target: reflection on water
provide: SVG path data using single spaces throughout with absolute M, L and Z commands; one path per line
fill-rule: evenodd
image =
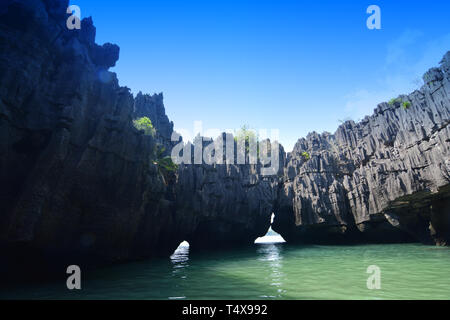
M 172 276 L 177 283 L 176 287 L 179 289 L 183 282 L 187 280 L 188 276 L 187 268 L 189 267 L 189 245 L 186 241 L 180 244 L 180 245 L 170 257 L 172 264 Z M 174 296 L 172 297 L 167 297 L 171 300 L 186 299 L 186 296 Z
M 282 247 L 276 244 L 267 243 L 267 244 L 262 245 L 258 248 L 257 252 L 260 256 L 258 260 L 267 265 L 267 269 L 270 270 L 270 276 L 269 281 L 271 286 L 277 287 L 277 296 L 265 295 L 261 295 L 260 298 L 274 298 L 278 297 L 281 298 L 284 291 L 282 288 L 283 285 L 284 275 L 282 271 L 282 266 L 283 258 L 281 253 Z
M 269 231 L 269 235 L 262 237 L 255 241 L 258 245 L 256 248 L 256 253 L 258 265 L 258 269 L 264 269 L 268 274 L 266 280 L 270 286 L 276 288 L 275 294 L 270 295 L 266 294 L 259 295 L 258 298 L 282 298 L 282 295 L 285 290 L 282 289 L 284 276 L 282 269 L 282 263 L 283 259 L 282 254 L 282 248 L 281 244 L 285 242 L 283 238 L 277 234 Z M 170 258 L 172 265 L 172 277 L 178 280 L 179 284 L 177 288 L 183 287 L 183 282 L 189 279 L 190 268 L 189 245 L 187 242 L 183 242 L 175 251 Z M 187 296 L 177 296 L 175 297 L 169 297 L 169 299 L 185 299 Z M 224 264 L 235 259 L 233 258 L 229 260 L 223 259 Z
M 223 299 L 227 300 L 240 299 L 450 299 L 450 275 L 447 270 L 450 263 L 450 248 L 438 248 L 414 244 L 343 246 L 289 246 L 284 243 L 257 243 L 253 247 L 222 252 L 197 253 L 193 255 L 187 245 L 180 246 L 169 259 L 151 260 L 124 264 L 91 271 L 82 271 L 82 290 L 70 291 L 66 289 L 65 280 L 44 284 L 27 285 L 22 287 L 0 288 L 0 299 L 11 298 L 32 299 Z M 381 270 L 381 290 L 369 290 L 366 285 L 368 276 L 366 272 L 369 265 L 378 265 Z

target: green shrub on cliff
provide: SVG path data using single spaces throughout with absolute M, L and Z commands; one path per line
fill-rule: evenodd
M 144 131 L 145 135 L 149 135 L 154 136 L 155 134 L 155 130 L 151 121 L 148 117 L 142 117 L 135 120 L 133 120 L 133 124 L 136 129 Z
M 404 108 L 405 110 L 410 108 L 411 104 L 409 101 L 406 101 L 402 103 L 403 110 Z
M 175 164 L 170 156 L 166 156 L 157 160 L 157 164 L 160 171 L 165 171 L 163 170 L 170 172 L 174 172 L 178 169 L 178 165 Z
M 246 153 L 249 153 L 250 149 L 250 144 L 252 143 L 257 145 L 257 154 L 259 155 L 259 140 L 257 135 L 253 130 L 249 129 L 249 125 L 245 125 L 241 127 L 241 129 L 236 132 L 235 131 L 235 135 L 234 139 L 236 142 L 245 140 L 245 147 Z
M 161 148 L 158 148 L 156 160 L 154 162 L 158 167 L 158 169 L 164 171 L 173 172 L 177 170 L 179 166 L 175 164 L 172 160 L 171 156 L 164 156 L 165 148 L 163 147 L 159 147 Z
M 165 148 L 163 147 L 158 147 L 157 150 L 156 155 L 156 159 L 152 162 L 157 166 L 158 170 L 158 171 L 161 175 L 165 183 L 168 184 L 168 182 L 171 176 L 173 177 L 173 173 L 175 173 L 178 169 L 178 165 L 174 163 L 171 157 L 172 156 L 164 156 Z
M 390 105 L 394 105 L 396 103 L 400 103 L 403 101 L 399 98 L 395 98 L 391 99 L 388 103 Z
M 249 126 L 245 125 L 235 132 L 235 138 L 234 136 L 235 141 L 241 140 L 245 139 L 246 143 L 251 142 L 249 141 L 256 142 L 257 140 L 257 136 L 253 130 L 249 129 Z
M 309 153 L 305 151 L 306 152 L 302 152 L 302 154 L 301 154 L 305 161 L 311 160 L 310 159 L 310 155 Z

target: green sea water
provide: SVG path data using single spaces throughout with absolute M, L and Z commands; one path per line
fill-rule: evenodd
M 0 289 L 0 298 L 51 299 L 450 299 L 450 249 L 413 244 L 341 246 L 294 246 L 283 243 L 256 243 L 254 247 L 239 250 L 202 254 L 190 254 L 187 246 L 181 246 L 170 258 L 164 259 L 129 263 L 82 273 L 82 289 L 78 291 L 68 291 L 64 280 L 45 284 L 6 288 Z M 367 288 L 367 268 L 373 264 L 380 268 L 381 290 L 371 290 Z

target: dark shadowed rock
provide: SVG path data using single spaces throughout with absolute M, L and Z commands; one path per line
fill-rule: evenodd
M 279 177 L 282 173 L 282 165 L 279 166 L 280 170 L 272 175 L 261 176 L 261 163 L 256 164 L 238 165 L 236 160 L 237 152 L 237 145 L 232 134 L 222 134 L 224 145 L 230 140 L 234 146 L 234 164 L 227 164 L 224 152 L 223 164 L 208 165 L 204 164 L 182 165 L 179 170 L 176 188 L 176 220 L 188 228 L 184 228 L 185 238 L 194 250 L 223 248 L 249 245 L 254 243 L 255 239 L 264 235 L 269 228 L 274 206 L 277 196 Z M 204 138 L 203 143 L 198 141 L 203 138 L 197 137 L 193 144 L 199 143 L 205 147 L 214 142 Z M 280 162 L 284 163 L 284 150 L 280 145 L 279 156 Z M 195 148 L 191 145 L 192 164 L 194 162 Z M 246 163 L 250 163 L 247 154 Z
M 171 139 L 173 131 L 173 122 L 170 121 L 165 112 L 165 109 L 163 101 L 163 94 L 147 95 L 140 92 L 136 95 L 135 102 L 133 118 L 137 118 L 147 116 L 150 118 L 156 130 L 156 137 L 159 142 L 164 145 L 169 152 L 170 152 L 172 144 Z
M 95 29 L 91 19 L 84 19 L 81 31 L 70 31 L 65 28 L 67 1 L 2 1 L 0 24 L 0 182 L 0 245 L 4 252 L 16 253 L 20 256 L 25 252 L 34 252 L 42 258 L 49 257 L 57 258 L 57 262 L 91 260 L 112 261 L 159 255 L 169 255 L 182 239 L 175 235 L 167 239 L 173 230 L 172 203 L 166 199 L 168 188 L 154 163 L 157 140 L 136 130 L 132 124 L 136 101 L 127 88 L 120 87 L 115 74 L 107 70 L 118 60 L 119 48 L 110 44 L 99 46 L 95 44 Z M 56 260 L 47 260 L 50 265 Z
M 286 239 L 292 241 L 323 243 L 422 241 L 426 243 L 436 242 L 440 244 L 448 243 L 450 235 L 448 220 L 450 213 L 448 205 L 450 177 L 449 173 L 450 121 L 450 52 L 445 55 L 440 68 L 433 68 L 424 75 L 425 86 L 409 95 L 403 95 L 390 103 L 381 103 L 375 110 L 374 114 L 358 123 L 348 121 L 339 127 L 335 134 L 311 134 L 297 142 L 292 153 L 288 154 L 285 172 L 285 181 L 281 188 L 274 227 Z M 305 151 L 311 156 L 309 160 L 302 156 Z
M 181 166 L 178 172 L 164 176 L 156 165 L 158 148 L 164 147 L 169 155 L 172 147 L 173 124 L 165 114 L 162 94 L 150 96 L 140 93 L 134 98 L 128 88 L 120 87 L 116 75 L 108 70 L 119 59 L 119 48 L 111 44 L 97 45 L 94 40 L 96 31 L 91 18 L 83 19 L 81 30 L 68 30 L 65 26 L 67 1 L 5 1 L 0 6 L 0 206 L 0 250 L 10 265 L 21 265 L 24 257 L 39 267 L 43 262 L 53 267 L 71 263 L 116 261 L 171 254 L 181 241 L 188 239 L 196 249 L 250 244 L 268 229 L 275 196 L 273 182 L 265 181 L 257 174 L 256 167 L 228 165 Z M 133 127 L 132 120 L 144 116 L 150 117 L 156 130 L 156 136 L 145 135 Z
M 128 88 L 119 86 L 116 74 L 108 71 L 119 59 L 119 47 L 112 44 L 96 45 L 95 40 L 96 31 L 91 18 L 83 19 L 81 30 L 67 30 L 66 25 L 68 1 L 50 0 L 7 0 L 0 3 L 0 246 L 1 254 L 9 264 L 26 266 L 32 261 L 36 266 L 45 262 L 51 266 L 96 261 L 117 261 L 170 254 L 182 240 L 189 240 L 193 250 L 212 249 L 251 244 L 269 228 L 272 211 L 276 215 L 273 228 L 289 241 L 324 243 L 415 241 L 445 245 L 450 242 L 449 201 L 450 161 L 449 157 L 450 53 L 446 54 L 439 67 L 425 73 L 423 87 L 393 104 L 381 103 L 373 114 L 359 123 L 346 122 L 333 134 L 312 133 L 298 141 L 293 151 L 286 156 L 282 147 L 279 152 L 280 170 L 267 177 L 260 174 L 263 164 L 181 164 L 177 171 L 163 174 L 158 166 L 157 149 L 164 147 L 166 156 L 177 143 L 172 141 L 173 125 L 165 113 L 162 94 L 150 96 L 140 93 L 134 98 Z M 147 135 L 133 127 L 132 120 L 144 116 L 150 118 L 156 130 L 155 136 Z M 214 141 L 203 138 L 201 147 L 207 147 Z M 234 141 L 232 136 L 224 135 L 225 141 Z M 187 145 L 194 157 L 193 145 Z

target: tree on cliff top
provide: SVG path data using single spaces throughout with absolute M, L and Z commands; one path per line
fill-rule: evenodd
M 245 149 L 248 154 L 250 147 L 250 143 L 253 143 L 257 145 L 257 152 L 259 156 L 259 138 L 255 131 L 251 129 L 248 125 L 243 125 L 240 129 L 235 132 L 234 140 L 237 142 L 240 141 L 245 141 Z
M 133 124 L 136 129 L 144 131 L 145 135 L 149 135 L 154 136 L 156 132 L 156 131 L 151 121 L 148 117 L 143 117 L 133 120 Z

